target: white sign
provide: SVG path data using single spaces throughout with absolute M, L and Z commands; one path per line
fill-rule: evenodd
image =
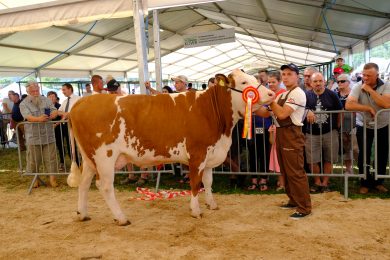
M 235 42 L 235 31 L 232 27 L 232 29 L 225 29 L 214 31 L 205 32 L 191 35 L 184 35 L 184 47 L 187 48 L 203 46 L 207 46 L 225 43 L 234 42 Z

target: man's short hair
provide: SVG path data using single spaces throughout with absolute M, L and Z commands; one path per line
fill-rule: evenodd
M 73 91 L 73 87 L 70 83 L 66 83 L 61 86 L 64 86 L 69 89 L 71 89 L 71 90 L 73 94 L 74 89 Z
M 379 68 L 377 64 L 375 63 L 368 63 L 364 65 L 363 70 L 366 70 L 374 68 L 376 71 L 379 71 Z
M 310 71 L 314 73 L 319 72 L 320 71 L 316 68 L 312 66 L 309 66 L 307 67 L 303 70 L 307 70 Z
M 14 92 L 13 91 L 13 95 L 18 97 L 19 99 L 20 95 L 18 93 Z
M 267 69 L 262 69 L 258 71 L 259 74 L 263 72 L 265 72 L 268 76 L 268 72 Z
M 268 75 L 269 79 L 271 77 L 278 79 L 276 80 L 279 81 L 281 80 L 281 76 L 279 71 L 272 71 L 271 72 L 270 71 Z
M 37 85 L 38 83 L 35 81 L 28 81 L 25 87 L 26 87 L 26 89 L 33 85 Z

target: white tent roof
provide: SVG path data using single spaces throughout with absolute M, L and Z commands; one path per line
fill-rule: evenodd
M 365 40 L 372 44 L 380 44 L 381 41 L 375 41 L 375 35 L 390 39 L 390 6 L 387 0 L 364 1 L 352 0 L 340 0 L 333 4 L 326 0 L 232 0 L 192 5 L 193 1 L 165 1 L 149 0 L 149 7 L 160 9 L 159 13 L 163 79 L 179 74 L 187 75 L 191 80 L 206 80 L 217 72 L 226 73 L 237 67 L 250 68 L 265 66 L 278 67 L 282 64 L 292 62 L 301 65 L 330 61 L 336 54 L 331 38 L 327 31 L 327 24 L 331 30 L 335 46 L 339 52 L 351 48 Z M 126 71 L 131 76 L 137 77 L 137 59 L 133 25 L 131 0 L 29 0 L 3 0 L 0 12 L 0 51 L 0 76 L 15 75 L 23 76 L 39 68 L 42 76 L 71 77 L 88 77 L 91 73 L 110 74 L 117 77 L 122 77 Z M 212 46 L 192 48 L 183 48 L 184 42 L 183 35 L 222 29 L 220 28 L 234 28 L 236 33 L 236 42 Z M 149 72 L 154 73 L 154 57 L 152 27 L 152 19 L 149 19 Z M 174 6 L 180 2 L 188 5 L 179 7 L 166 7 L 167 5 Z M 39 4 L 30 6 L 25 3 Z M 67 51 L 72 45 L 76 45 Z

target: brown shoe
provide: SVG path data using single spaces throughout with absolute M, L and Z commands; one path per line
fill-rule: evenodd
M 388 192 L 388 189 L 382 185 L 378 185 L 375 187 L 380 193 L 384 193 Z
M 360 186 L 359 193 L 362 194 L 367 194 L 369 190 L 367 187 L 362 186 L 361 188 Z

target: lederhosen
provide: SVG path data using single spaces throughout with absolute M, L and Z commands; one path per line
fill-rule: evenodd
M 276 133 L 277 154 L 281 173 L 284 177 L 286 182 L 286 193 L 290 200 L 289 203 L 297 206 L 297 212 L 308 214 L 311 212 L 311 203 L 308 180 L 304 168 L 304 159 L 303 155 L 304 147 L 304 134 L 302 133 L 301 126 L 296 126 L 292 121 L 290 116 L 283 120 L 275 118 L 279 125 L 277 128 Z M 293 88 L 288 92 L 284 98 L 280 97 L 277 104 L 283 107 L 289 95 L 295 88 Z

